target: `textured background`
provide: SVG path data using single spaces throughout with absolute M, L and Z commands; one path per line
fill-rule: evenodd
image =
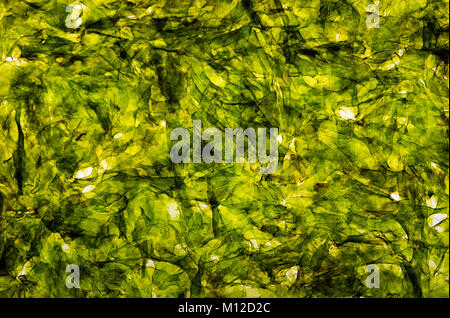
M 379 28 L 366 27 L 368 1 L 283 0 L 207 1 L 149 1 L 85 0 L 79 29 L 66 28 L 67 0 L 0 1 L 0 297 L 449 297 L 448 173 L 449 2 L 425 0 L 379 1 Z M 192 119 L 201 119 L 204 127 L 280 127 L 279 166 L 274 175 L 260 175 L 259 164 L 171 164 L 169 132 L 176 127 L 192 127 Z M 80 289 L 66 289 L 66 264 L 80 265 Z M 380 270 L 380 289 L 368 289 L 365 284 L 367 264 L 377 264 Z

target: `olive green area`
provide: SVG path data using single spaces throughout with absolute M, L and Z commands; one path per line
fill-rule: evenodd
M 449 2 L 428 0 L 378 0 L 379 18 L 366 10 L 371 1 L 291 0 L 226 0 L 154 1 L 82 0 L 82 4 L 59 0 L 0 0 L 0 297 L 448 297 L 449 293 L 449 149 L 448 145 L 449 93 Z M 201 119 L 204 128 L 279 127 L 279 166 L 275 174 L 261 175 L 258 164 L 173 164 L 170 160 L 170 133 L 176 126 L 191 129 L 193 119 Z M 80 288 L 66 288 L 67 264 L 79 265 Z M 366 287 L 369 264 L 375 264 L 380 271 L 379 288 Z

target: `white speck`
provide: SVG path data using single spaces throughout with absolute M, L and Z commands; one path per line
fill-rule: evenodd
M 85 178 L 91 175 L 93 169 L 92 167 L 88 167 L 84 169 L 78 170 L 75 176 L 76 179 L 80 179 Z
M 393 200 L 396 201 L 400 201 L 400 196 L 398 192 L 392 192 L 394 193 L 390 193 L 392 194 L 390 195 Z
M 434 209 L 437 207 L 437 201 L 435 196 L 434 195 L 427 200 L 426 201 L 426 205 L 431 208 Z
M 162 122 L 161 120 L 160 126 L 165 127 L 166 126 L 166 122 L 163 120 Z
M 426 85 L 423 79 L 419 79 L 419 81 L 424 85 L 422 86 L 426 86 Z
M 405 122 L 406 120 L 406 118 L 402 118 L 402 121 Z
M 87 193 L 93 190 L 94 188 L 95 190 L 95 186 L 93 185 L 90 185 L 86 186 L 84 189 L 83 187 L 82 193 Z
M 131 19 L 135 18 L 135 16 L 134 15 L 130 15 L 130 16 L 127 17 Z
M 398 55 L 401 56 L 404 54 L 404 50 L 402 49 L 401 49 L 398 51 Z
M 67 251 L 67 250 L 71 249 L 70 248 L 68 244 L 64 244 L 63 246 L 62 244 L 62 248 Z
M 441 213 L 436 213 L 431 216 L 431 226 L 433 227 L 438 224 L 440 223 L 447 218 L 447 214 Z
M 114 138 L 117 139 L 122 137 L 124 135 L 122 133 L 118 133 L 114 135 Z
M 208 206 L 208 205 L 203 203 L 199 203 L 199 205 L 202 210 L 207 208 Z
M 282 205 L 285 206 L 286 206 L 286 201 L 284 198 L 281 202 Z
M 155 268 L 155 266 L 154 262 L 150 259 L 149 259 L 146 264 L 146 268 L 147 267 Z
M 170 218 L 174 219 L 178 219 L 179 217 L 180 212 L 179 212 L 177 203 L 175 202 L 173 202 L 169 204 L 168 210 L 170 217 Z
M 431 163 L 431 167 L 434 169 L 438 168 L 437 167 L 436 163 L 432 162 Z
M 407 94 L 407 91 L 403 90 L 399 92 L 402 94 Z
M 281 143 L 283 139 L 282 135 L 278 135 L 277 137 L 277 141 L 280 143 Z
M 148 13 L 151 13 L 152 11 L 151 7 L 150 6 L 147 10 Z
M 336 34 L 336 40 L 339 40 L 340 38 L 340 34 Z
M 406 234 L 401 237 L 404 239 L 408 239 L 408 234 L 407 236 Z
M 219 258 L 219 257 L 215 255 L 211 257 L 211 260 L 215 261 L 213 260 L 218 260 Z
M 355 120 L 355 116 L 351 109 L 350 109 L 346 107 L 342 107 L 339 113 L 342 118 L 348 120 L 346 119 Z

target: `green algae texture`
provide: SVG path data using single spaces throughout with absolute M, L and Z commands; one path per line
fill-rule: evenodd
M 345 0 L 226 0 L 152 1 L 84 0 L 77 2 L 58 0 L 0 0 L 0 297 L 449 297 L 449 133 L 449 0 Z M 192 129 L 192 120 L 201 120 L 204 128 L 278 127 L 278 170 L 272 174 L 260 174 L 259 163 L 172 163 L 170 132 L 177 127 Z M 67 285 L 70 263 L 79 267 L 79 289 Z M 368 268 L 377 268 L 380 286 L 371 286 Z

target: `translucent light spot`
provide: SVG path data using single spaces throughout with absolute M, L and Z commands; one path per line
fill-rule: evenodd
M 402 49 L 401 49 L 398 51 L 398 55 L 401 56 L 404 54 L 404 50 Z
M 293 150 L 295 150 L 295 139 L 294 137 L 291 141 L 290 145 L 288 146 Z
M 447 218 L 447 214 L 441 213 L 436 213 L 431 216 L 431 226 L 433 227 L 440 223 Z
M 168 210 L 169 214 L 172 219 L 178 219 L 180 214 L 179 209 L 178 211 L 178 206 L 176 202 L 173 202 L 169 204 Z
M 7 57 L 6 60 L 8 62 L 12 62 L 13 60 L 13 58 L 11 57 Z
M 207 208 L 208 206 L 208 205 L 203 203 L 199 203 L 199 205 L 202 210 Z
M 437 267 L 436 263 L 432 260 L 429 260 L 429 267 L 433 270 L 437 268 Z
M 437 207 L 437 201 L 435 196 L 434 195 L 427 200 L 426 201 L 426 205 L 431 208 L 434 209 Z
M 124 135 L 121 133 L 116 133 L 114 136 L 115 139 L 118 139 L 122 137 Z
M 108 165 L 106 161 L 107 160 L 102 160 L 100 163 L 104 170 L 107 170 L 108 169 Z
M 131 19 L 135 18 L 135 15 L 131 15 L 129 16 L 127 17 Z
M 391 69 L 395 67 L 396 65 L 394 62 L 393 64 L 389 64 L 388 67 L 388 69 Z
M 256 249 L 258 248 L 258 244 L 256 240 L 257 239 L 251 239 L 250 242 L 250 246 L 251 246 Z
M 21 272 L 17 275 L 18 277 L 26 275 L 26 266 L 24 265 Z
M 394 192 L 392 193 L 391 193 L 390 197 L 395 201 L 400 201 L 400 196 L 398 192 Z
M 80 179 L 85 178 L 91 175 L 93 169 L 92 167 L 88 167 L 84 169 L 78 170 L 75 176 L 76 179 Z
M 146 268 L 147 267 L 155 268 L 155 266 L 154 262 L 150 259 L 149 259 L 146 264 Z
M 434 169 L 438 168 L 437 167 L 436 163 L 432 162 L 431 163 L 431 167 Z
M 277 138 L 277 140 L 280 144 L 283 140 L 283 139 L 282 135 L 278 135 Z
M 64 244 L 63 246 L 62 244 L 62 248 L 67 251 L 67 250 L 71 249 L 70 248 L 68 244 Z
M 352 111 L 352 110 L 346 107 L 342 107 L 339 112 L 340 115 L 343 119 L 348 120 L 355 120 L 355 115 Z
M 286 270 L 286 275 L 288 279 L 290 282 L 294 282 L 297 279 L 298 271 L 296 267 L 292 267 L 294 268 L 290 268 L 287 272 Z
M 340 34 L 336 34 L 336 40 L 339 40 L 340 38 Z
M 284 198 L 281 202 L 282 205 L 285 206 L 286 206 L 286 201 Z
M 94 188 L 95 190 L 95 186 L 93 185 L 90 185 L 86 186 L 84 189 L 83 187 L 82 193 L 87 193 L 93 190 Z
M 406 234 L 401 237 L 404 239 L 408 239 L 408 234 L 407 236 Z
M 443 229 L 441 226 L 438 226 L 434 227 L 435 230 L 440 233 L 444 231 L 444 227 Z
M 150 6 L 147 10 L 148 13 L 151 13 L 152 11 L 151 7 Z
M 219 257 L 215 255 L 211 257 L 211 261 L 212 259 L 214 261 L 219 259 Z
M 427 86 L 426 85 L 423 79 L 419 79 L 419 80 L 422 84 L 423 86 Z
M 68 5 L 66 8 L 66 12 L 68 12 L 69 13 L 67 17 L 66 16 L 65 24 L 67 28 L 70 28 L 75 29 L 80 27 L 82 23 L 83 22 L 81 17 L 80 17 L 82 13 L 86 8 L 86 6 L 81 4 L 77 4 L 75 5 Z
M 165 127 L 166 126 L 166 122 L 163 120 L 162 122 L 161 120 L 160 126 Z
M 407 94 L 407 91 L 403 90 L 399 92 L 402 94 Z

